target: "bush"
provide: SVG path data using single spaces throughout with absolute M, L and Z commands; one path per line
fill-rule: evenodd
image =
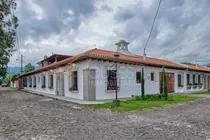
M 145 85 L 144 72 L 144 68 L 142 66 L 142 71 L 141 84 L 141 97 L 143 98 L 145 94 Z
M 136 100 L 147 100 L 152 101 L 157 100 L 155 101 L 160 100 L 172 100 L 172 96 L 168 96 L 168 97 L 163 94 L 146 94 L 144 97 L 138 96 L 135 97 Z

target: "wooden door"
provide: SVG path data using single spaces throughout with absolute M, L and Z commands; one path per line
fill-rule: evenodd
M 207 83 L 208 77 L 206 76 L 204 76 L 204 89 L 207 89 Z
M 168 93 L 173 93 L 174 91 L 174 73 L 166 73 L 167 83 Z M 159 73 L 160 80 L 161 80 L 162 74 L 162 72 Z

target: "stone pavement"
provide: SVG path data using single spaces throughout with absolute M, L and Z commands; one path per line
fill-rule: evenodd
M 172 108 L 162 109 L 157 111 L 141 112 L 118 113 L 105 110 L 97 110 L 86 108 L 84 106 L 62 101 L 27 93 L 20 91 L 12 91 L 8 92 L 4 91 L 0 91 L 0 140 L 29 140 L 74 140 L 82 140 L 86 139 L 93 140 L 107 139 L 120 140 L 134 139 L 143 140 L 192 140 L 205 140 L 210 138 L 210 98 L 190 103 L 185 105 Z

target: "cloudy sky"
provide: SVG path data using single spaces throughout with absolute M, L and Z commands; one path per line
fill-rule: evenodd
M 44 55 L 50 55 L 54 53 L 74 55 L 88 50 L 93 48 L 97 48 L 115 51 L 117 46 L 113 45 L 120 39 L 124 39 L 129 42 L 130 42 L 129 49 L 132 52 L 139 55 L 143 55 L 143 49 L 145 45 L 159 1 L 160 0 L 58 0 L 17 0 L 18 6 L 16 12 L 15 12 L 19 19 L 18 35 L 19 41 L 19 50 L 13 54 L 10 65 L 15 66 L 20 65 L 19 61 L 16 61 L 20 54 L 24 54 L 24 64 L 30 62 L 34 64 L 38 61 L 42 59 Z M 210 4 L 210 0 L 162 0 L 159 13 L 155 24 L 153 32 L 146 51 L 147 55 L 150 56 L 180 62 L 195 62 L 196 59 L 202 61 L 201 63 L 209 63 L 210 57 Z

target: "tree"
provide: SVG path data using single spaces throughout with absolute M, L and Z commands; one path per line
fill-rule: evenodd
M 162 74 L 160 81 L 160 94 L 164 93 L 163 92 L 163 79 L 164 75 L 163 70 L 161 74 Z
M 16 79 L 16 77 L 17 77 L 21 74 L 11 74 L 10 76 L 10 80 L 13 81 L 17 80 Z
M 27 63 L 29 64 L 25 65 L 24 70 L 24 72 L 29 72 L 35 70 L 35 68 L 31 63 Z
M 167 99 L 168 99 L 168 95 L 167 84 L 167 79 L 166 75 L 165 70 L 163 71 L 164 75 L 164 80 L 163 78 L 164 82 L 164 94 L 166 98 Z
M 21 74 L 8 74 L 7 77 L 4 78 L 3 81 L 5 83 L 8 85 L 10 85 L 10 81 L 15 81 L 16 77 L 20 75 Z
M 210 63 L 206 66 L 210 68 Z
M 4 79 L 0 78 L 0 85 L 2 85 L 3 80 Z
M 141 83 L 141 97 L 144 98 L 145 92 L 145 85 L 144 72 L 144 68 L 142 66 L 142 70 Z
M 9 59 L 11 55 L 11 52 L 13 48 L 15 43 L 16 33 L 16 29 L 18 26 L 18 19 L 17 17 L 13 15 L 13 12 L 16 8 L 16 4 L 15 0 L 0 0 L 0 75 L 1 77 L 5 77 L 6 75 L 7 66 L 9 62 Z

